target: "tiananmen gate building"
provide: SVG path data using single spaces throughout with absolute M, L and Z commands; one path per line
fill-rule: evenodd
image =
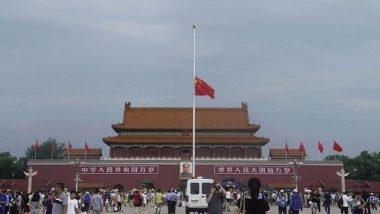
M 132 107 L 130 102 L 126 102 L 122 122 L 111 125 L 116 135 L 103 138 L 104 143 L 109 146 L 109 156 L 102 158 L 93 158 L 102 153 L 100 150 L 94 153 L 91 159 L 81 160 L 80 166 L 74 166 L 73 160 L 30 160 L 27 164 L 39 173 L 34 177 L 34 189 L 47 188 L 56 182 L 61 181 L 67 185 L 69 190 L 75 188 L 73 179 L 78 171 L 82 181 L 79 186 L 81 189 L 100 188 L 111 188 L 116 187 L 128 190 L 148 183 L 156 188 L 167 189 L 181 186 L 185 180 L 191 177 L 192 167 L 192 108 L 166 108 Z M 196 176 L 211 178 L 217 181 L 229 179 L 244 183 L 252 176 L 260 177 L 264 188 L 294 188 L 293 177 L 296 172 L 301 178 L 299 182 L 299 189 L 321 187 L 327 189 L 340 189 L 340 178 L 335 174 L 343 167 L 341 162 L 333 161 L 322 161 L 300 160 L 304 158 L 294 151 L 290 159 L 286 159 L 278 149 L 271 149 L 272 158 L 264 158 L 261 149 L 269 143 L 269 138 L 257 136 L 260 125 L 252 123 L 249 117 L 248 106 L 245 102 L 238 108 L 196 108 Z M 299 168 L 294 165 L 295 158 L 302 162 Z M 82 150 L 76 150 L 76 157 L 83 157 Z

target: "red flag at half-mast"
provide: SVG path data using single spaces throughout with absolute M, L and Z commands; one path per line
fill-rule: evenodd
M 72 150 L 72 145 L 69 139 L 68 147 L 67 148 L 70 153 Z
M 88 143 L 85 143 L 85 151 L 86 153 L 91 151 L 90 147 L 86 144 Z
M 285 149 L 286 155 L 289 155 L 289 150 L 287 141 L 286 140 Z
M 324 149 L 323 145 L 319 140 L 318 142 L 318 151 L 319 149 L 320 153 L 323 153 Z
M 299 146 L 299 150 L 302 154 L 303 156 L 305 153 L 305 148 L 303 142 L 301 142 Z
M 213 99 L 214 98 L 215 90 L 213 88 L 200 78 L 199 77 L 195 77 L 194 83 L 195 91 L 195 95 L 198 96 L 208 96 Z
M 334 151 L 339 152 L 339 153 L 343 151 L 343 149 L 340 144 L 338 144 L 334 139 L 333 149 Z

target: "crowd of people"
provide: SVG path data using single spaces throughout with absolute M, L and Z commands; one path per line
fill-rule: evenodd
M 379 200 L 378 196 L 374 193 L 369 193 L 365 191 L 361 192 L 343 193 L 324 191 L 320 188 L 313 191 L 306 191 L 302 194 L 295 190 L 291 193 L 286 193 L 283 189 L 278 192 L 273 192 L 270 196 L 269 203 L 277 206 L 280 214 L 288 214 L 289 212 L 297 214 L 301 209 L 301 212 L 303 208 L 310 208 L 312 214 L 320 213 L 322 208 L 326 214 L 331 214 L 331 207 L 339 207 L 341 214 L 348 214 L 349 210 L 353 214 L 371 214 L 371 210 L 378 210 L 379 204 Z
M 140 189 L 133 189 L 127 192 L 122 192 L 116 189 L 109 191 L 97 189 L 91 192 L 78 192 L 74 191 L 68 192 L 63 183 L 56 183 L 52 191 L 46 192 L 36 192 L 27 194 L 20 192 L 12 192 L 9 190 L 4 191 L 0 189 L 0 214 L 86 214 L 90 212 L 95 214 L 99 214 L 103 212 L 122 212 L 124 207 L 134 207 L 136 213 L 140 214 L 149 207 L 153 208 L 155 214 L 160 214 L 162 210 L 162 206 L 166 205 L 168 210 L 162 213 L 176 214 L 176 207 L 185 205 L 183 192 L 172 189 L 165 191 L 144 188 Z M 297 214 L 305 208 L 310 208 L 311 214 L 321 213 L 321 209 L 325 214 L 330 214 L 331 207 L 337 207 L 341 210 L 341 214 L 348 214 L 349 210 L 353 214 L 371 214 L 371 210 L 378 210 L 379 204 L 379 199 L 376 194 L 363 191 L 359 193 L 342 193 L 323 191 L 320 188 L 313 191 L 307 190 L 301 194 L 297 189 L 290 191 L 281 190 L 270 193 L 261 191 L 261 184 L 259 179 L 255 178 L 251 178 L 248 182 L 246 191 L 240 191 L 235 188 L 225 188 L 218 183 L 213 183 L 207 196 L 206 200 L 208 204 L 208 214 L 220 214 L 224 211 L 231 211 L 237 213 L 250 213 L 267 214 L 269 211 L 269 205 L 276 206 L 279 214 Z

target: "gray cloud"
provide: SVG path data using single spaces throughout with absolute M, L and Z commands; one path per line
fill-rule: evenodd
M 356 155 L 359 142 L 362 149 L 372 150 L 380 137 L 376 128 L 380 126 L 379 82 L 380 31 L 378 26 L 380 3 L 373 1 L 222 1 L 71 1 L 52 2 L 35 0 L 31 1 L 5 1 L 0 9 L 0 100 L 0 130 L 1 150 L 9 150 L 20 156 L 25 148 L 37 139 L 55 137 L 62 141 L 71 140 L 75 146 L 82 146 L 85 140 L 92 146 L 103 146 L 100 138 L 113 134 L 110 124 L 121 121 L 124 101 L 130 100 L 134 106 L 191 106 L 192 77 L 192 24 L 197 23 L 197 73 L 215 87 L 217 99 L 211 101 L 203 98 L 198 99 L 199 106 L 239 106 L 242 101 L 248 102 L 252 122 L 261 123 L 263 128 L 257 134 L 272 138 L 268 147 L 283 147 L 286 138 L 292 147 L 298 147 L 298 142 L 303 141 L 313 158 L 317 157 L 316 142 L 319 138 L 328 146 L 335 139 L 342 143 L 347 155 Z

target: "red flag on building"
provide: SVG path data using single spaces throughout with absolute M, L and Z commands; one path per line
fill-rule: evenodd
M 54 151 L 56 148 L 56 147 L 55 143 L 51 143 L 51 159 L 53 159 L 54 155 Z
M 303 142 L 301 142 L 299 146 L 299 150 L 302 154 L 303 156 L 305 153 L 305 148 Z
M 32 145 L 32 149 L 35 153 L 36 152 L 39 150 L 39 144 L 37 139 L 36 142 L 36 143 Z
M 287 141 L 286 140 L 285 148 L 286 158 L 289 154 L 289 150 Z
M 195 77 L 195 84 L 194 82 L 195 90 L 195 95 L 198 96 L 208 96 L 213 99 L 214 98 L 215 90 L 209 85 L 204 81 L 198 77 Z
M 339 152 L 339 153 L 343 151 L 343 149 L 340 144 L 338 144 L 334 139 L 333 149 L 334 151 Z
M 318 151 L 319 149 L 320 153 L 323 153 L 324 149 L 323 145 L 319 140 L 318 142 Z
M 34 151 L 34 159 L 36 159 L 37 153 L 37 152 L 39 149 L 39 144 L 37 139 L 36 142 L 36 143 L 32 145 L 32 151 Z
M 91 151 L 90 147 L 86 144 L 88 143 L 85 143 L 85 151 L 86 153 Z
M 67 149 L 69 153 L 70 152 L 72 151 L 72 146 L 70 140 L 69 141 Z

